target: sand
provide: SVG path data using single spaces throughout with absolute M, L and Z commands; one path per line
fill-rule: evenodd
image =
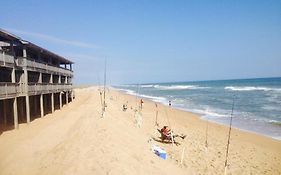
M 228 133 L 228 127 L 203 120 L 195 114 L 171 108 L 158 104 L 158 120 L 159 126 L 168 125 L 177 133 L 183 133 L 187 135 L 186 139 L 175 138 L 180 145 L 176 145 L 158 142 L 152 139 L 160 137 L 155 126 L 156 107 L 154 102 L 144 99 L 144 105 L 141 112 L 142 120 L 139 128 L 136 123 L 135 119 L 136 97 L 127 95 L 112 88 L 108 90 L 107 107 L 103 119 L 101 115 L 101 102 L 97 87 L 75 89 L 76 98 L 73 102 L 65 106 L 60 110 L 33 121 L 29 124 L 21 124 L 18 130 L 7 131 L 0 135 L 0 175 L 6 175 L 33 174 L 51 175 L 63 174 L 67 175 L 78 174 L 152 174 L 223 174 Z M 233 128 L 230 143 L 227 174 L 281 174 L 281 142 L 264 136 L 239 130 Z M 167 151 L 167 159 L 163 160 L 151 152 L 151 145 L 158 145 Z M 128 111 L 122 111 L 122 105 L 128 101 Z M 208 147 L 205 146 L 207 124 L 208 126 Z

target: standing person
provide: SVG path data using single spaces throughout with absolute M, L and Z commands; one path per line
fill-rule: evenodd
M 140 101 L 140 106 L 141 110 L 143 108 L 143 104 L 144 102 L 142 98 Z
M 169 100 L 169 107 L 171 107 L 171 100 Z

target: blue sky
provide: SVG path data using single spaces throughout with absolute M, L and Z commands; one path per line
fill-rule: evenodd
M 108 75 L 108 83 L 112 84 L 162 82 L 225 79 L 260 77 L 272 77 L 281 76 L 281 1 L 261 0 L 250 1 L 244 0 L 231 1 L 169 0 L 109 1 L 105 0 L 97 1 L 27 1 L 20 1 L 11 0 L 1 2 L 0 27 L 9 31 L 23 38 L 74 61 L 75 83 L 80 84 L 102 83 L 102 77 L 105 57 L 107 59 Z

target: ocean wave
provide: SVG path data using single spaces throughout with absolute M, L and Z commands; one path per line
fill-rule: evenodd
M 156 85 L 148 84 L 146 85 L 140 85 L 140 87 L 145 88 L 150 88 L 155 86 Z
M 280 91 L 281 93 L 281 89 L 279 88 L 274 88 L 262 87 L 246 86 L 242 87 L 244 86 L 227 86 L 223 89 L 227 90 L 238 91 Z
M 154 85 L 154 88 L 162 90 L 184 90 L 189 89 L 193 90 L 198 89 L 205 89 L 210 87 L 202 87 L 195 85 L 178 85 L 166 86 L 158 85 Z
M 201 117 L 206 118 L 212 119 L 217 118 L 228 118 L 230 117 L 229 113 L 228 115 L 226 114 L 220 113 L 216 111 L 205 110 L 195 109 L 194 108 L 193 112 L 198 113 L 204 115 Z
M 277 106 L 275 106 L 266 105 L 262 106 L 262 110 L 263 109 L 270 111 L 281 111 L 280 106 L 275 105 Z
M 131 84 L 132 85 L 126 84 L 122 85 L 117 85 L 114 87 L 118 87 L 116 88 L 121 87 L 127 88 L 130 87 L 128 88 L 133 87 L 137 87 L 137 85 Z
M 132 90 L 124 89 L 120 89 L 118 90 L 125 91 L 127 94 L 140 97 L 145 98 L 151 99 L 152 101 L 162 103 L 164 104 L 168 102 L 168 100 L 166 98 L 162 97 L 153 96 L 141 94 L 139 94 Z
M 201 107 L 198 108 L 198 106 L 191 105 L 191 107 L 185 107 L 187 106 L 181 107 L 178 108 L 180 109 L 191 112 L 198 114 L 204 119 L 208 119 L 209 120 L 223 118 L 228 118 L 230 117 L 230 113 L 231 111 L 224 110 L 222 109 L 218 109 L 207 107 L 205 108 L 204 106 L 203 108 Z M 179 104 L 174 105 L 177 107 L 178 105 Z M 233 117 L 235 117 L 234 114 Z
M 279 121 L 274 120 L 270 120 L 269 122 L 274 125 L 279 126 L 281 127 L 281 122 Z

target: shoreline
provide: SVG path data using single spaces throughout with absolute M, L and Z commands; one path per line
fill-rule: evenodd
M 98 87 L 75 89 L 76 99 L 56 112 L 34 120 L 29 124 L 21 124 L 19 129 L 7 131 L 0 135 L 0 174 L 28 174 L 32 175 L 39 174 L 45 175 L 50 174 L 122 174 L 126 175 L 149 174 L 184 174 L 223 174 L 228 133 L 228 128 L 219 124 L 204 121 L 196 114 L 168 107 L 158 103 L 157 109 L 153 101 L 144 99 L 144 105 L 141 111 L 141 125 L 137 126 L 135 109 L 139 98 L 111 88 L 107 91 L 106 99 L 107 107 L 103 117 L 100 115 L 102 111 Z M 227 174 L 281 174 L 281 142 L 259 135 L 246 132 L 233 128 L 230 139 Z M 186 135 L 185 139 L 178 138 L 174 139 L 180 144 L 164 143 L 159 140 L 160 135 L 157 129 L 161 128 L 166 124 L 177 134 L 182 134 Z M 162 148 L 167 152 L 167 158 L 163 160 L 153 153 L 151 149 L 154 144 Z M 123 112 L 122 107 L 124 103 L 128 103 L 128 109 Z M 157 120 L 158 126 L 154 125 Z M 209 127 L 206 133 L 206 126 Z
M 197 148 L 192 151 L 199 152 L 199 154 L 202 150 L 206 149 L 204 145 L 206 137 L 206 127 L 208 124 L 208 143 L 212 148 L 207 147 L 208 153 L 212 150 L 212 157 L 218 156 L 217 159 L 214 159 L 214 162 L 219 163 L 219 165 L 213 166 L 221 170 L 215 171 L 215 174 L 221 174 L 216 172 L 224 171 L 222 166 L 221 168 L 221 164 L 224 164 L 224 157 L 227 141 L 229 127 L 222 124 L 211 121 L 207 121 L 202 118 L 198 114 L 180 109 L 174 108 L 158 102 L 155 102 L 148 98 L 145 102 L 144 108 L 146 108 L 146 104 L 149 104 L 149 110 L 153 110 L 155 103 L 159 104 L 161 106 L 164 117 L 166 113 L 170 113 L 168 114 L 173 117 L 170 118 L 175 128 L 175 124 L 178 130 L 187 131 L 187 133 L 191 132 L 190 137 L 188 133 L 187 136 L 188 139 L 192 140 L 189 146 L 193 147 L 194 141 Z M 236 170 L 231 173 L 236 174 L 241 174 L 246 173 L 242 170 L 246 169 L 245 165 L 252 161 L 251 164 L 264 164 L 261 166 L 266 166 L 263 161 L 267 162 L 267 165 L 270 161 L 273 165 L 278 158 L 281 161 L 281 141 L 276 139 L 253 132 L 245 131 L 241 129 L 237 128 L 232 128 L 231 136 L 230 141 L 230 157 L 235 158 L 235 160 L 231 160 L 233 166 L 233 162 L 237 165 Z M 115 89 L 120 93 L 131 98 L 135 100 L 135 96 L 126 93 L 126 92 Z M 249 170 L 248 173 L 255 172 L 254 174 L 267 174 L 265 170 L 263 173 L 253 171 L 255 170 Z M 191 152 L 188 153 L 191 155 L 198 156 L 198 154 Z M 201 159 L 206 160 L 206 157 L 202 156 Z M 267 156 L 263 157 L 262 154 L 265 155 L 272 155 L 268 157 Z M 138 97 L 138 99 L 147 99 L 142 97 Z M 276 168 L 280 170 L 281 163 L 280 161 L 280 167 Z M 178 152 L 182 152 L 179 148 Z M 257 165 L 253 166 L 256 167 L 260 167 Z M 215 148 L 212 146 L 216 145 Z M 166 147 L 165 147 L 167 149 L 171 149 Z M 268 153 L 272 151 L 272 153 Z
M 143 94 L 138 94 L 135 92 L 134 91 L 130 93 L 131 90 L 127 89 L 120 89 L 112 87 L 115 91 L 116 90 L 128 95 L 137 96 L 140 98 L 146 99 L 152 101 L 150 102 L 158 103 L 167 107 L 170 107 L 162 101 L 159 101 L 153 99 L 156 98 L 162 98 L 164 99 L 166 97 L 162 97 L 150 96 Z M 224 126 L 228 128 L 229 128 L 229 124 L 215 120 L 216 119 L 208 119 L 204 118 L 204 116 L 205 114 L 199 112 L 195 112 L 189 109 L 186 109 L 182 107 L 172 106 L 172 108 L 183 111 L 192 113 L 198 116 L 201 120 L 210 122 Z M 244 132 L 247 132 L 259 135 L 270 138 L 274 140 L 281 141 L 281 136 L 273 136 L 269 134 L 264 133 L 248 129 L 249 128 L 244 128 L 240 126 L 236 126 L 232 124 L 232 128 L 234 128 L 240 130 Z M 280 123 L 276 124 L 275 122 L 265 122 L 262 124 L 266 125 L 270 125 L 273 127 L 281 127 Z M 229 115 L 230 117 L 230 114 Z
M 174 107 L 174 109 L 181 110 L 183 111 L 192 113 L 196 115 L 202 120 L 217 124 L 221 125 L 225 127 L 229 128 L 229 123 L 228 125 L 224 123 L 213 120 L 210 119 L 210 120 L 204 118 L 203 115 L 203 114 L 198 113 L 190 111 L 187 110 L 189 109 L 186 109 Z M 281 143 L 281 137 L 275 137 L 261 133 L 250 130 L 245 129 L 237 127 L 233 125 L 232 124 L 232 128 L 234 128 L 243 132 L 246 132 L 258 135 L 269 138 L 275 140 L 280 141 Z M 266 124 L 270 124 L 274 126 L 275 124 L 276 123 L 268 123 Z M 276 124 L 276 125 L 281 126 L 277 124 Z M 148 100 L 150 100 L 149 98 Z

